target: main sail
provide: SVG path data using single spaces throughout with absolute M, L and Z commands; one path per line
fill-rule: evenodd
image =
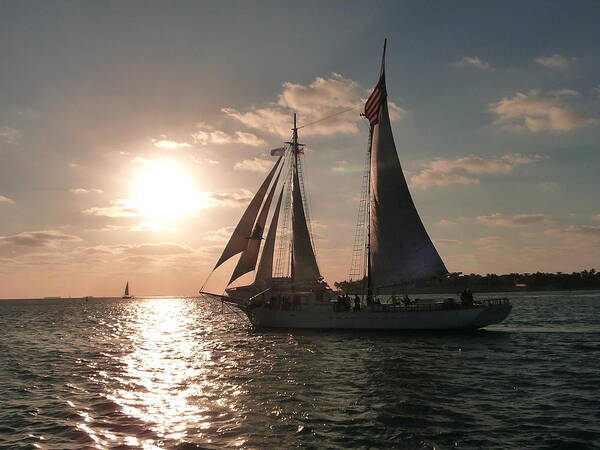
M 370 265 L 369 270 L 371 285 L 375 287 L 399 285 L 442 276 L 449 273 L 427 233 L 414 204 L 399 160 L 392 132 L 388 109 L 383 62 L 378 85 L 366 104 L 365 114 L 371 123 L 370 204 Z
M 317 281 L 321 277 L 317 263 L 306 219 L 298 171 L 298 150 L 296 120 L 295 114 L 294 117 L 293 154 L 292 153 L 293 163 L 292 200 L 292 230 L 293 234 L 292 247 L 292 277 L 294 282 L 312 282 Z

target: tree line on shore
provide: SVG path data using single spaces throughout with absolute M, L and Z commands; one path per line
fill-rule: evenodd
M 405 286 L 398 286 L 394 288 L 387 288 L 385 293 L 441 293 L 460 292 L 467 288 L 477 292 L 511 291 L 569 290 L 592 289 L 600 289 L 600 273 L 593 269 L 569 273 L 558 272 L 554 273 L 539 272 L 533 273 L 513 273 L 500 275 L 494 274 L 474 274 L 451 273 L 446 278 L 424 281 Z M 364 292 L 366 284 L 365 279 L 344 281 L 334 283 L 335 288 L 351 294 Z

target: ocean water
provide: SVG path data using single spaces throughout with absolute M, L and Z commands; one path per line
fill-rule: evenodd
M 80 449 L 85 448 L 296 448 L 517 449 L 600 449 L 600 292 L 511 293 L 515 309 L 507 321 L 484 331 L 468 333 L 291 332 L 255 331 L 239 316 L 201 299 L 174 298 L 116 299 L 0 300 L 0 448 Z

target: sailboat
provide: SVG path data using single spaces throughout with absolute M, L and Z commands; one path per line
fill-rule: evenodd
M 363 116 L 368 120 L 370 129 L 365 204 L 364 274 L 363 293 L 355 295 L 353 309 L 349 298 L 333 291 L 320 274 L 311 231 L 302 171 L 303 144 L 299 144 L 297 120 L 294 113 L 291 140 L 283 147 L 270 152 L 279 157 L 246 209 L 212 272 L 232 257 L 241 254 L 223 294 L 199 293 L 213 295 L 244 312 L 252 324 L 258 327 L 340 329 L 448 330 L 477 329 L 503 321 L 512 310 L 509 299 L 499 298 L 476 302 L 458 302 L 453 299 L 401 304 L 395 303 L 381 304 L 378 296 L 406 288 L 413 283 L 445 277 L 448 273 L 417 212 L 399 161 L 389 117 L 385 79 L 385 44 L 378 83 L 365 104 Z M 254 271 L 254 281 L 249 285 L 230 287 L 239 277 Z M 277 197 L 266 238 L 263 236 L 272 202 Z
M 129 285 L 128 281 L 127 281 L 124 292 L 124 295 L 121 297 L 124 299 L 131 299 L 135 297 L 131 295 L 130 296 L 129 289 Z

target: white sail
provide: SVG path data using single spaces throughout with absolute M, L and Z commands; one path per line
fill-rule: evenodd
M 228 259 L 237 254 L 244 251 L 248 245 L 248 237 L 251 235 L 256 218 L 270 183 L 283 157 L 279 158 L 271 171 L 267 176 L 241 218 L 222 254 L 215 266 L 213 270 L 217 268 Z
M 280 170 L 263 205 L 251 235 L 246 238 L 247 246 L 243 252 L 238 262 L 230 279 L 229 284 L 231 283 L 241 276 L 255 269 L 257 261 L 264 230 L 265 228 L 269 210 L 271 205 L 281 172 Z
M 284 190 L 282 189 L 272 218 L 257 270 L 255 280 L 258 281 L 267 281 L 271 280 L 273 271 L 273 264 L 275 245 L 278 223 Z
M 370 187 L 370 280 L 373 287 L 397 285 L 433 278 L 447 274 L 445 266 L 427 233 L 415 207 L 402 170 L 395 145 L 390 122 L 385 91 L 385 75 L 382 69 L 380 85 L 384 94 L 376 122 L 372 127 Z
M 306 220 L 298 173 L 297 162 L 296 160 L 293 169 L 292 204 L 292 228 L 293 234 L 292 269 L 292 277 L 295 282 L 311 282 L 320 279 L 320 274 L 313 248 Z M 297 154 L 292 156 L 297 159 Z
M 128 281 L 127 281 L 124 293 L 124 296 L 129 296 L 129 286 Z

